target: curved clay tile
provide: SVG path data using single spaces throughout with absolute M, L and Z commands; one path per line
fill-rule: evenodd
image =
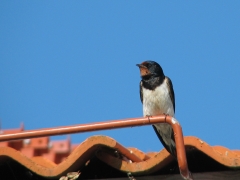
M 219 146 L 211 146 L 197 137 L 190 136 L 184 138 L 184 144 L 190 146 L 191 146 L 207 155 L 208 156 L 218 162 L 218 163 L 231 168 L 240 168 L 240 155 L 239 151 L 233 151 L 225 147 Z
M 1 161 L 5 160 L 1 157 L 6 157 L 18 162 L 33 172 L 41 176 L 48 177 L 59 177 L 66 174 L 69 172 L 80 170 L 78 168 L 85 165 L 85 163 L 95 155 L 101 160 L 111 166 L 121 171 L 139 175 L 144 175 L 155 172 L 161 169 L 174 160 L 172 156 L 164 149 L 157 153 L 148 153 L 146 154 L 139 150 L 135 148 L 126 148 L 113 139 L 109 137 L 105 136 L 92 136 L 84 141 L 78 146 L 75 149 L 68 157 L 66 160 L 57 165 L 53 163 L 48 160 L 41 157 L 28 158 L 24 155 L 18 151 L 8 147 L 0 147 L 0 159 Z M 232 168 L 240 168 L 240 151 L 236 150 L 232 151 L 224 147 L 218 146 L 213 147 L 209 145 L 205 142 L 195 137 L 185 137 L 184 141 L 186 146 L 192 147 L 200 151 L 213 159 L 217 162 L 225 166 Z

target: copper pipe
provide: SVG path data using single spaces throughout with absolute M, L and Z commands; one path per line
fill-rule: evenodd
M 170 124 L 172 127 L 174 132 L 175 144 L 176 142 L 177 156 L 178 164 L 180 172 L 184 179 L 187 179 L 192 180 L 193 178 L 190 171 L 189 172 L 188 167 L 186 155 L 184 143 L 182 129 L 178 121 L 174 118 L 170 116 L 166 116 L 166 123 Z
M 148 125 L 152 124 L 161 123 L 169 123 L 172 127 L 174 132 L 177 151 L 177 157 L 180 171 L 182 176 L 186 179 L 192 179 L 190 171 L 188 169 L 184 144 L 182 131 L 181 127 L 177 120 L 170 116 L 160 115 L 161 116 L 144 117 L 110 121 L 93 123 L 76 125 L 72 126 L 66 126 L 54 128 L 41 129 L 37 130 L 25 131 L 13 134 L 4 134 L 0 135 L 0 142 L 13 140 L 33 138 L 46 136 L 50 136 L 68 134 L 86 132 L 95 131 L 99 130 L 112 129 L 128 127 Z M 139 160 L 132 158 L 136 161 Z

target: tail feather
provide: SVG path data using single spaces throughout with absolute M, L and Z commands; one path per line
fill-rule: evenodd
M 159 139 L 165 148 L 170 154 L 176 158 L 177 158 L 176 150 L 176 146 L 174 136 L 173 130 L 172 129 L 170 125 L 170 132 L 167 133 L 170 133 L 169 138 L 164 137 L 160 134 L 162 133 L 161 130 L 154 125 L 153 124 L 153 129 L 154 129 Z

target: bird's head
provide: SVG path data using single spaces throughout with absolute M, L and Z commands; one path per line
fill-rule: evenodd
M 137 64 L 138 68 L 139 66 L 141 77 L 144 78 L 156 77 L 160 77 L 164 76 L 164 75 L 163 71 L 161 67 L 157 62 L 153 61 L 145 61 L 140 64 Z

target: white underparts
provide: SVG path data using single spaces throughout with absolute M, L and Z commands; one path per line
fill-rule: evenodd
M 174 117 L 174 111 L 173 104 L 171 100 L 166 82 L 164 81 L 161 85 L 154 90 L 150 90 L 143 88 L 143 112 L 144 116 L 151 116 L 156 115 L 167 114 L 173 117 Z M 171 134 L 172 130 L 171 125 L 170 125 L 166 123 L 158 123 L 160 124 L 155 124 L 153 125 L 157 128 L 158 132 L 164 140 L 166 145 L 169 146 L 174 143 L 171 139 Z
M 143 87 L 142 91 L 143 95 L 143 112 L 144 116 L 151 115 L 156 115 L 167 114 L 173 117 L 174 117 L 174 112 L 173 105 L 171 100 L 166 82 L 164 81 L 162 84 L 153 90 L 149 90 Z

